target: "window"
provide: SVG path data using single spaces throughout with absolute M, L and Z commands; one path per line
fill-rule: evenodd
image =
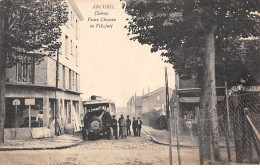
M 78 91 L 78 74 L 76 72 L 76 91 Z
M 63 88 L 67 87 L 66 86 L 66 75 L 65 66 L 63 64 Z
M 16 68 L 16 80 L 19 82 L 23 82 L 32 83 L 34 82 L 35 66 L 34 67 L 35 62 L 33 57 L 25 56 L 23 56 L 20 62 L 17 63 Z
M 71 89 L 71 70 L 69 70 L 69 89 Z
M 76 34 L 76 38 L 78 39 L 78 22 L 76 18 L 76 26 L 75 30 Z
M 40 126 L 38 121 L 37 119 L 37 115 L 41 112 L 39 111 L 43 111 L 43 99 L 41 98 L 35 98 L 35 105 L 32 105 L 31 108 L 31 112 L 29 117 L 29 107 L 25 105 L 25 98 L 6 98 L 5 104 L 6 106 L 5 126 L 5 128 L 15 128 L 15 125 L 17 128 L 28 127 L 29 127 L 29 119 L 31 116 L 31 127 L 38 127 Z M 15 106 L 13 105 L 13 101 L 16 99 L 19 99 L 21 104 L 17 107 L 17 115 L 15 115 Z
M 62 36 L 59 36 L 58 41 L 58 42 L 62 42 Z M 61 56 L 62 54 L 62 49 L 59 48 L 58 51 Z
M 73 41 L 71 39 L 71 54 L 73 57 Z
M 69 36 L 65 35 L 65 55 L 67 58 L 68 54 L 68 37 Z
M 75 55 L 76 65 L 78 65 L 78 49 L 76 45 L 75 50 Z
M 157 101 L 160 101 L 161 99 L 161 95 L 157 95 Z
M 75 80 L 74 76 L 75 74 L 73 70 L 72 72 L 72 86 L 76 85 L 75 84 Z
M 73 14 L 71 10 L 71 25 L 73 25 Z

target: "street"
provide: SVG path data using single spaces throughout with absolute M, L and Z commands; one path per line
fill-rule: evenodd
M 15 164 L 29 165 L 34 164 L 44 165 L 42 164 L 53 165 L 71 164 L 80 165 L 125 165 L 165 165 L 169 164 L 169 150 L 168 146 L 156 144 L 150 141 L 147 135 L 143 133 L 142 137 L 128 137 L 127 139 L 111 140 L 107 140 L 103 139 L 94 141 L 86 141 L 79 145 L 71 148 L 59 150 L 33 150 L 11 151 L 0 151 L 0 164 L 8 164 L 6 165 Z M 182 158 L 182 164 L 199 164 L 198 148 L 182 148 L 181 153 L 186 158 Z M 173 148 L 173 163 L 178 164 L 176 148 Z

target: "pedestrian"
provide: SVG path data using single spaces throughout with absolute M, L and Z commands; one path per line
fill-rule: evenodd
M 136 135 L 137 137 L 137 119 L 136 121 L 135 117 L 133 117 L 132 126 L 133 132 L 135 137 Z
M 131 120 L 129 119 L 129 115 L 127 115 L 126 123 L 127 125 L 127 136 L 129 136 L 130 135 L 131 137 L 131 132 L 130 128 L 131 124 Z
M 37 116 L 36 115 L 36 120 L 38 123 L 38 127 L 43 127 L 43 110 L 40 110 Z
M 138 117 L 137 122 L 137 136 L 139 136 L 140 138 L 141 134 L 142 122 L 140 118 L 141 117 Z
M 118 129 L 117 120 L 115 119 L 115 115 L 113 115 L 112 124 L 113 132 L 116 140 L 118 140 Z
M 126 128 L 126 121 L 123 116 L 122 114 L 118 121 L 119 125 L 119 138 L 120 136 L 122 140 L 125 136 L 125 139 L 127 137 Z

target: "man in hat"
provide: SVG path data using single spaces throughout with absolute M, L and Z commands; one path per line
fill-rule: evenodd
M 38 127 L 43 127 L 43 110 L 40 110 L 37 116 L 36 115 L 36 120 L 38 123 Z
M 112 124 L 113 132 L 116 140 L 118 140 L 118 129 L 117 120 L 115 119 L 115 115 L 113 115 Z
M 140 118 L 139 116 L 136 122 L 137 122 L 137 136 L 139 136 L 140 138 L 141 134 L 142 122 Z
M 127 136 L 131 135 L 130 127 L 131 125 L 131 120 L 129 119 L 129 115 L 127 115 L 126 123 L 127 125 Z
M 123 139 L 124 136 L 126 138 L 127 137 L 126 128 L 126 121 L 123 116 L 122 114 L 118 121 L 119 125 L 119 137 L 121 137 Z
M 133 117 L 132 130 L 133 128 L 134 136 L 137 136 L 137 129 L 136 131 L 137 127 L 137 119 L 136 121 L 135 117 Z

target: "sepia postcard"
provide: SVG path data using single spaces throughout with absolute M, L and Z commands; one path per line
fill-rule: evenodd
M 260 27 L 260 0 L 86 0 L 0 0 L 0 165 L 258 165 L 260 161 Z

